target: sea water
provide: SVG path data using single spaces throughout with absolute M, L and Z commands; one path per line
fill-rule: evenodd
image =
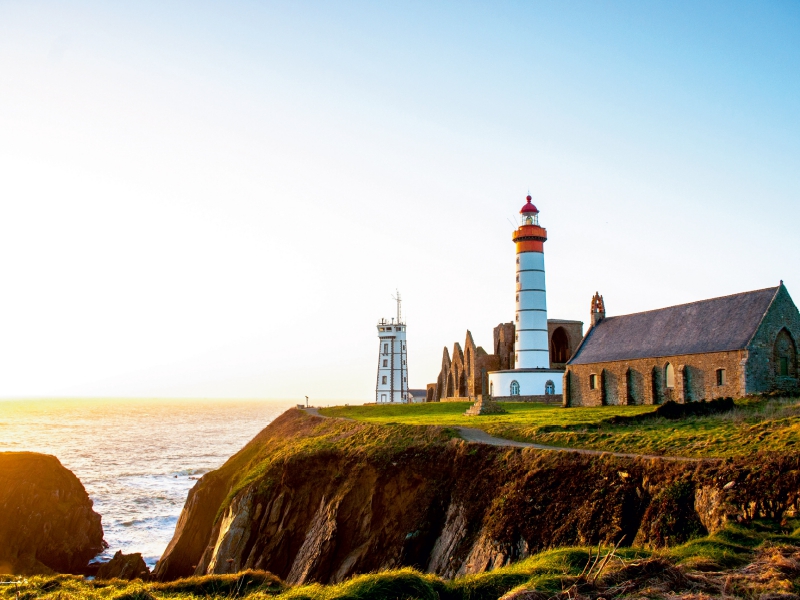
M 115 399 L 111 400 L 0 400 L 0 451 L 28 451 L 53 454 L 80 479 L 94 503 L 94 510 L 101 514 L 105 538 L 110 547 L 98 558 L 106 560 L 118 550 L 141 553 L 151 569 L 170 541 L 189 490 L 203 474 L 220 466 L 282 412 L 297 403 L 293 401 L 219 400 L 147 400 Z

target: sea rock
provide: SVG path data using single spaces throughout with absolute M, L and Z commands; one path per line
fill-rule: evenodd
M 127 580 L 140 579 L 147 580 L 150 576 L 150 571 L 143 559 L 141 553 L 124 554 L 118 550 L 110 561 L 101 565 L 96 574 L 97 579 L 105 580 L 114 578 Z
M 78 478 L 61 464 L 55 456 L 26 452 L 0 452 L 0 554 L 0 573 L 28 575 L 57 572 L 68 573 L 81 573 L 92 558 L 104 549 L 103 532 L 100 515 L 94 512 L 92 501 Z

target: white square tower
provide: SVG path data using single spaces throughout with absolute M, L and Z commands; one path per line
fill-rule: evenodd
M 400 293 L 394 298 L 397 302 L 397 319 L 382 319 L 377 325 L 379 340 L 379 357 L 376 390 L 376 403 L 381 404 L 408 402 L 407 360 L 406 345 L 406 325 L 402 322 Z

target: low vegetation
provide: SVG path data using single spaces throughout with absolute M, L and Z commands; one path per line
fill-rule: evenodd
M 644 597 L 655 598 L 691 598 L 715 596 L 758 598 L 765 594 L 790 594 L 800 592 L 800 521 L 790 520 L 782 522 L 757 521 L 749 525 L 730 525 L 713 536 L 697 539 L 665 551 L 656 552 L 633 548 L 564 548 L 546 551 L 519 562 L 490 572 L 447 580 L 410 569 L 403 569 L 356 576 L 340 584 L 289 586 L 269 573 L 249 571 L 236 574 L 193 577 L 165 583 L 114 580 L 90 581 L 74 576 L 33 577 L 11 585 L 0 586 L 0 600 L 67 600 L 72 598 L 90 600 L 143 600 L 213 598 L 238 598 L 254 600 L 413 600 L 496 600 L 504 596 L 539 600 L 559 599 Z
M 220 478 L 231 478 L 230 489 L 227 499 L 220 507 L 221 512 L 239 491 L 268 471 L 273 465 L 281 463 L 289 457 L 295 458 L 312 455 L 323 456 L 328 452 L 359 453 L 368 454 L 374 458 L 389 457 L 398 452 L 413 446 L 419 448 L 444 444 L 457 436 L 457 431 L 444 427 L 422 427 L 400 424 L 389 429 L 380 425 L 348 420 L 321 420 L 302 413 L 301 420 L 278 418 L 272 426 L 264 430 L 240 451 L 228 460 L 216 473 Z
M 695 457 L 732 457 L 752 455 L 760 451 L 768 452 L 797 451 L 800 447 L 800 399 L 777 397 L 737 399 L 732 409 L 712 414 L 689 416 L 677 419 L 658 417 L 647 419 L 625 419 L 655 412 L 656 406 L 619 406 L 588 408 L 569 408 L 533 403 L 503 403 L 506 414 L 468 417 L 463 414 L 470 403 L 432 403 L 415 405 L 334 407 L 320 410 L 321 414 L 387 425 L 426 425 L 475 427 L 502 438 L 557 446 L 643 454 Z

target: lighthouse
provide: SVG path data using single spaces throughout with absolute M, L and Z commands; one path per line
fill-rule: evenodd
M 406 341 L 406 324 L 402 321 L 401 298 L 398 291 L 394 298 L 397 305 L 397 313 L 396 318 L 382 319 L 377 325 L 379 340 L 379 357 L 376 388 L 376 403 L 380 404 L 395 403 L 404 403 L 408 401 L 408 393 Z
M 539 224 L 539 212 L 529 194 L 520 212 L 520 225 L 513 231 L 512 238 L 516 248 L 516 259 L 514 369 L 492 372 L 488 374 L 490 395 L 498 400 L 507 397 L 518 400 L 527 399 L 534 400 L 561 394 L 563 370 L 550 369 L 544 252 L 544 244 L 547 239 L 547 231 Z
M 545 271 L 543 246 L 547 238 L 547 230 L 539 225 L 539 211 L 532 203 L 532 198 L 528 194 L 526 203 L 521 210 L 520 226 L 514 231 L 512 238 L 516 246 L 516 272 L 515 365 L 517 369 L 534 368 L 550 368 L 547 319 Z

